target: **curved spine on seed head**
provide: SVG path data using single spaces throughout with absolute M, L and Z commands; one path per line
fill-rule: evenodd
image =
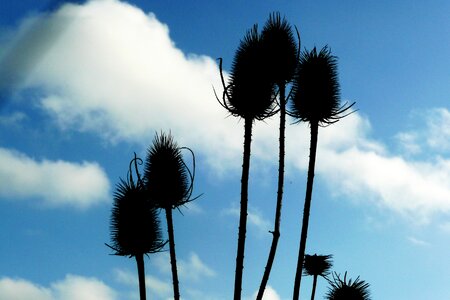
M 135 158 L 131 160 L 128 173 L 127 180 L 120 179 L 120 182 L 116 185 L 116 189 L 114 193 L 114 202 L 111 214 L 110 226 L 112 245 L 106 245 L 115 251 L 115 255 L 132 257 L 138 255 L 160 252 L 166 243 L 162 239 L 157 210 L 149 200 L 142 180 L 138 171 L 138 164 L 142 164 L 142 160 L 137 158 L 135 153 Z M 133 180 L 133 165 L 134 165 L 137 181 Z

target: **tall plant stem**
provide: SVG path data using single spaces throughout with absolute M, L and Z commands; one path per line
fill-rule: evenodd
M 275 215 L 274 228 L 272 232 L 273 237 L 266 265 L 259 289 L 256 300 L 261 300 L 263 296 L 270 274 L 274 260 L 277 248 L 278 241 L 280 236 L 280 229 L 281 215 L 283 192 L 284 179 L 285 151 L 285 127 L 286 111 L 285 88 L 284 84 L 279 84 L 280 94 L 280 115 L 279 138 L 279 158 L 278 181 L 277 198 Z
M 175 250 L 174 233 L 173 226 L 172 211 L 171 207 L 165 209 L 168 229 L 169 243 L 170 254 L 170 258 L 172 274 L 173 287 L 174 293 L 174 299 L 176 300 L 180 300 L 179 284 L 177 271 L 177 267 Z
M 300 243 L 298 259 L 296 272 L 294 286 L 293 296 L 293 300 L 298 300 L 300 293 L 300 288 L 303 266 L 306 244 L 308 227 L 312 195 L 314 177 L 314 173 L 316 156 L 317 147 L 318 131 L 318 122 L 311 121 L 310 125 L 311 129 L 310 152 L 308 171 L 306 192 L 304 206 L 302 226 Z
M 314 275 L 313 280 L 313 284 L 311 296 L 311 300 L 314 300 L 315 296 L 316 287 L 317 283 L 317 280 L 318 276 L 316 275 Z
M 144 254 L 137 254 L 135 257 L 137 265 L 138 272 L 139 286 L 140 296 L 140 300 L 146 300 L 146 294 L 145 279 L 144 260 Z
M 249 179 L 250 157 L 251 147 L 252 129 L 253 119 L 249 118 L 245 118 L 244 131 L 244 146 L 243 159 L 241 183 L 240 217 L 238 235 L 238 242 L 236 260 L 234 295 L 234 300 L 241 300 L 242 282 L 244 263 L 245 242 L 246 236 L 247 213 L 248 207 L 248 183 Z

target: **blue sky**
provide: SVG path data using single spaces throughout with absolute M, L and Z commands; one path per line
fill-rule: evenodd
M 0 286 L 0 299 L 60 300 L 65 299 L 138 299 L 135 260 L 109 255 L 109 219 L 114 185 L 125 175 L 134 151 L 143 157 L 156 131 L 171 131 L 178 143 L 193 149 L 197 156 L 197 174 L 194 193 L 203 195 L 173 217 L 183 299 L 231 299 L 233 290 L 242 152 L 243 122 L 227 114 L 214 98 L 212 87 L 221 87 L 216 58 L 222 57 L 227 72 L 240 39 L 255 22 L 262 26 L 270 13 L 279 10 L 301 32 L 302 48 L 329 46 L 338 59 L 342 101 L 356 101 L 357 112 L 336 124 L 319 130 L 319 145 L 307 253 L 331 254 L 335 257 L 333 271 L 370 282 L 373 299 L 449 299 L 450 199 L 450 26 L 448 1 L 347 1 L 343 4 L 335 1 L 195 1 L 99 1 L 3 1 L 0 5 Z M 248 232 L 242 295 L 251 300 L 258 287 L 270 244 L 276 193 L 277 155 L 277 117 L 255 126 L 252 150 Z M 307 125 L 287 125 L 286 180 L 280 243 L 265 300 L 291 299 L 305 187 L 309 137 Z M 172 296 L 167 252 L 146 259 L 148 298 L 169 300 Z M 301 297 L 308 300 L 312 278 L 303 278 Z M 316 297 L 321 300 L 327 289 L 326 281 L 320 280 Z

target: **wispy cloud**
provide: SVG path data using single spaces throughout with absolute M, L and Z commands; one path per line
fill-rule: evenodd
M 194 281 L 198 281 L 203 278 L 210 278 L 216 276 L 216 272 L 211 268 L 204 263 L 196 253 L 190 253 L 188 260 L 181 260 L 179 266 L 180 276 L 187 278 Z
M 24 279 L 4 277 L 0 279 L 0 299 L 22 299 L 45 300 L 77 300 L 81 299 L 90 300 L 117 300 L 117 293 L 111 288 L 101 281 L 95 278 L 78 276 L 69 274 L 62 280 L 50 284 L 50 287 L 44 287 Z
M 104 171 L 98 164 L 90 162 L 75 163 L 64 161 L 36 160 L 19 152 L 3 148 L 0 148 L 0 194 L 3 198 L 15 199 L 36 198 L 42 201 L 46 206 L 69 206 L 84 209 L 96 204 L 106 201 L 108 198 L 110 186 L 108 179 Z
M 191 252 L 187 259 L 182 259 L 178 258 L 177 261 L 178 273 L 180 277 L 185 280 L 197 282 L 201 279 L 210 278 L 216 276 L 216 272 L 204 262 L 200 258 L 197 253 Z M 170 258 L 168 253 L 161 253 L 153 256 L 152 257 L 151 263 L 156 266 L 159 271 L 164 274 L 170 274 Z
M 250 206 L 248 209 L 247 215 L 247 219 L 250 226 L 257 230 L 257 231 L 260 235 L 262 233 L 266 233 L 270 230 L 271 226 L 271 222 L 266 219 L 262 214 L 262 212 L 258 209 L 254 207 Z M 234 206 L 231 207 L 223 210 L 221 214 L 223 215 L 236 217 L 237 219 L 240 215 L 240 212 L 238 207 Z
M 403 146 L 406 151 L 411 150 L 412 154 L 419 154 L 425 152 L 425 151 L 437 154 L 442 154 L 450 152 L 450 111 L 446 108 L 440 107 L 442 108 L 435 108 L 419 111 L 415 111 L 411 113 L 411 123 L 414 125 L 412 130 L 401 132 L 396 136 L 401 146 Z M 419 123 L 422 126 L 418 126 Z
M 27 118 L 27 117 L 24 113 L 20 112 L 13 112 L 12 114 L 0 116 L 0 125 L 7 126 L 12 126 L 17 125 L 21 122 Z
M 417 155 L 422 153 L 422 148 L 418 140 L 419 139 L 417 134 L 412 132 L 399 132 L 395 137 L 401 149 L 401 151 L 407 155 Z
M 157 295 L 159 299 L 165 299 L 169 298 L 173 293 L 171 282 L 162 280 L 150 275 L 146 275 L 145 277 L 147 293 L 149 295 Z M 137 292 L 139 283 L 138 278 L 136 272 L 132 272 L 127 270 L 115 269 L 114 272 L 117 283 L 118 282 L 128 286 L 133 289 L 130 293 L 134 295 L 137 300 L 139 298 Z
M 431 148 L 440 152 L 450 152 L 450 111 L 445 108 L 436 108 L 428 111 L 426 115 L 427 125 L 427 143 Z
M 408 241 L 417 246 L 426 247 L 430 246 L 431 244 L 421 239 L 419 239 L 411 236 L 407 238 L 408 240 Z
M 439 225 L 439 229 L 446 233 L 450 234 L 450 222 L 445 222 Z

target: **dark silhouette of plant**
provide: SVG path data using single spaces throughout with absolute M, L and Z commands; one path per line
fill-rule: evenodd
M 155 207 L 148 199 L 143 182 L 140 177 L 137 165 L 142 164 L 142 160 L 137 158 L 135 153 L 135 157 L 130 163 L 128 177 L 126 181 L 121 179 L 114 194 L 114 202 L 111 215 L 110 226 L 112 245 L 105 244 L 115 251 L 114 255 L 135 257 L 137 265 L 139 282 L 140 300 L 146 300 L 144 261 L 144 254 L 160 252 L 166 243 L 162 241 L 157 210 Z M 135 182 L 132 175 L 132 169 L 133 163 L 137 177 L 137 181 Z
M 344 275 L 344 279 L 341 279 L 339 273 L 338 275 L 336 272 L 332 274 L 333 278 L 334 279 L 329 281 L 330 285 L 329 289 L 324 299 L 331 300 L 370 300 L 369 284 L 364 281 L 359 279 L 359 275 L 353 282 L 350 278 L 347 282 L 346 276 L 348 275 L 346 271 Z
M 247 218 L 248 196 L 248 187 L 251 145 L 252 125 L 255 120 L 262 120 L 275 114 L 273 91 L 273 85 L 268 74 L 268 69 L 266 64 L 260 36 L 258 35 L 257 24 L 246 33 L 235 54 L 231 69 L 230 82 L 226 85 L 222 71 L 222 59 L 219 59 L 220 63 L 220 72 L 224 90 L 221 102 L 218 98 L 220 104 L 225 108 L 233 115 L 244 119 L 244 143 L 241 188 L 240 213 L 235 277 L 234 296 L 235 300 L 241 299 L 242 281 L 245 246 Z
M 193 152 L 188 148 L 184 147 L 180 148 L 174 141 L 172 135 L 161 133 L 160 135 L 156 134 L 152 146 L 149 148 L 145 165 L 145 183 L 149 196 L 157 207 L 165 210 L 168 230 L 170 255 L 174 294 L 174 299 L 180 299 L 179 284 L 177 270 L 174 236 L 172 213 L 172 209 L 178 208 L 193 200 L 191 198 L 195 174 L 195 158 Z M 191 152 L 193 159 L 193 171 L 191 172 L 183 160 L 181 149 L 186 149 Z
M 309 122 L 311 133 L 310 148 L 310 152 L 305 200 L 298 260 L 294 285 L 293 300 L 299 300 L 300 287 L 307 235 L 312 195 L 317 144 L 319 126 L 326 126 L 334 123 L 344 116 L 342 114 L 349 110 L 353 105 L 340 105 L 340 100 L 337 67 L 337 58 L 332 55 L 328 47 L 323 47 L 319 53 L 317 53 L 315 46 L 311 52 L 306 51 L 301 53 L 298 67 L 296 77 L 294 81 L 291 114 L 297 121 Z
M 285 18 L 281 18 L 279 13 L 272 13 L 269 17 L 261 33 L 262 47 L 265 56 L 264 60 L 268 67 L 268 75 L 272 83 L 278 88 L 280 112 L 279 139 L 279 158 L 278 181 L 277 196 L 274 225 L 274 229 L 272 232 L 273 237 L 266 265 L 257 296 L 256 300 L 261 300 L 263 296 L 270 274 L 276 252 L 278 242 L 280 235 L 280 228 L 282 201 L 283 195 L 284 173 L 285 141 L 286 97 L 285 92 L 286 88 L 286 84 L 292 80 L 296 67 L 298 56 L 298 50 L 291 27 Z
M 332 260 L 331 262 L 332 255 L 319 255 L 313 254 L 315 255 L 305 255 L 304 264 L 304 275 L 313 276 L 313 286 L 311 296 L 311 300 L 314 300 L 318 276 L 321 276 L 325 278 L 329 275 L 329 271 L 332 266 Z

